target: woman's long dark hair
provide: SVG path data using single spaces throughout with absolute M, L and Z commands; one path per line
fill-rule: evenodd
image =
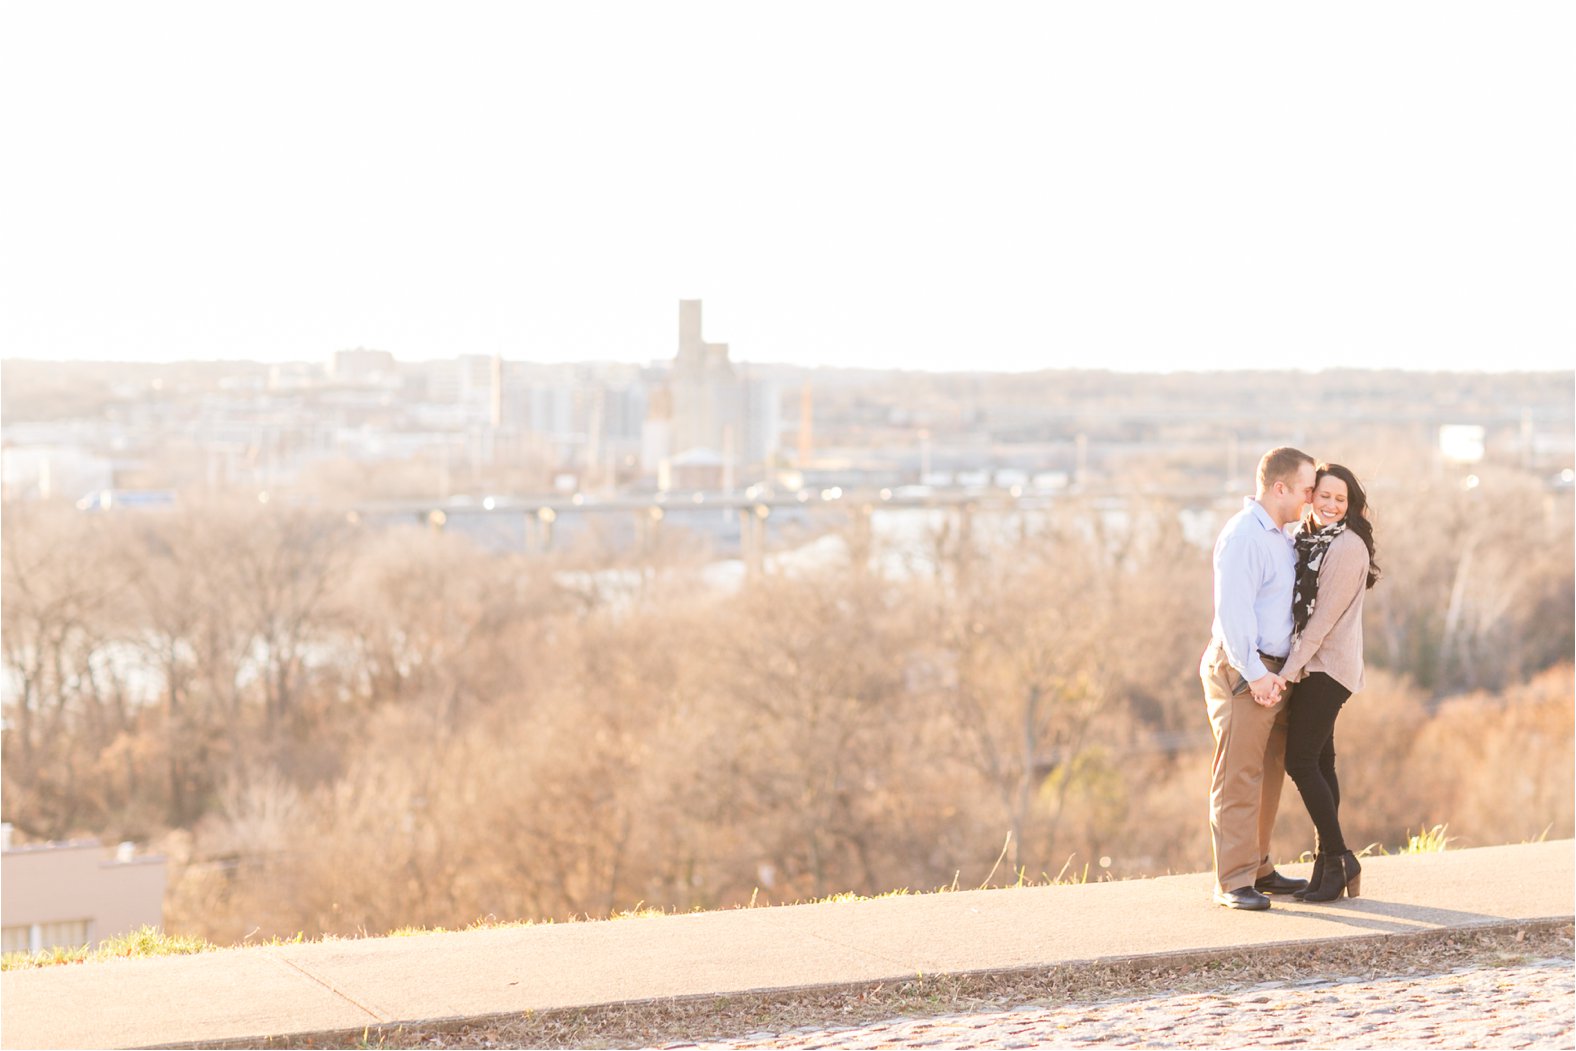
M 1350 529 L 1362 539 L 1368 549 L 1369 563 L 1366 587 L 1371 589 L 1380 577 L 1380 568 L 1375 559 L 1376 546 L 1365 491 L 1353 473 L 1346 466 L 1330 463 L 1319 463 L 1316 470 L 1315 492 L 1319 482 L 1327 475 L 1337 477 L 1345 483 L 1348 491 L 1348 509 L 1344 520 Z M 1304 515 L 1301 528 L 1306 532 L 1312 532 L 1317 528 L 1312 519 L 1312 507 Z

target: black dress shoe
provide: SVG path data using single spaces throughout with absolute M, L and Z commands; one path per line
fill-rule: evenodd
M 1256 879 L 1253 885 L 1254 889 L 1264 894 L 1291 894 L 1304 890 L 1310 885 L 1308 880 L 1285 877 L 1277 871 L 1273 870 L 1269 875 Z
M 1222 892 L 1217 889 L 1214 893 L 1214 900 L 1217 904 L 1230 908 L 1248 910 L 1261 910 L 1270 909 L 1270 899 L 1250 886 Z

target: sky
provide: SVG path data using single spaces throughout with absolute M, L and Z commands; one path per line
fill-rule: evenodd
M 0 189 L 0 352 L 13 357 L 95 360 L 325 360 L 336 348 L 373 347 L 410 361 L 477 353 L 539 361 L 664 359 L 675 351 L 679 298 L 703 299 L 706 337 L 745 361 L 941 370 L 1315 368 L 1570 369 L 1576 280 L 1576 17 L 1567 3 L 1062 3 L 1058 4 L 664 3 L 54 3 L 7 3 L 0 18 Z

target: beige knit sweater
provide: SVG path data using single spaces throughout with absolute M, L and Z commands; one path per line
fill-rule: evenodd
M 1299 681 L 1311 672 L 1324 672 L 1355 694 L 1363 685 L 1363 650 L 1362 613 L 1369 559 L 1368 549 L 1360 537 L 1348 529 L 1332 541 L 1318 573 L 1317 595 L 1314 610 L 1303 630 L 1295 639 L 1287 661 L 1280 674 L 1289 682 Z

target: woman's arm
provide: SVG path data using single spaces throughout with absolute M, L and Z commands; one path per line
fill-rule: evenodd
M 1289 682 L 1296 680 L 1305 666 L 1317 652 L 1325 637 L 1366 586 L 1369 558 L 1366 546 L 1360 537 L 1348 531 L 1332 544 L 1319 571 L 1315 607 L 1303 631 L 1296 639 L 1287 661 L 1280 674 Z

